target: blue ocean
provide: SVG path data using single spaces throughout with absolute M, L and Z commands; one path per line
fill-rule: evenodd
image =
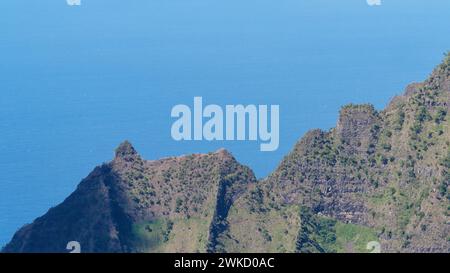
M 0 246 L 7 243 L 16 230 L 64 200 L 94 167 L 112 159 L 114 150 L 122 140 L 129 140 L 144 158 L 151 159 L 184 154 L 211 152 L 223 147 L 231 151 L 238 160 L 254 169 L 258 177 L 264 177 L 271 172 L 305 132 L 314 128 L 329 129 L 335 125 L 340 107 L 344 104 L 370 102 L 381 110 L 395 94 L 400 94 L 408 83 L 424 80 L 450 47 L 450 0 L 382 0 L 379 5 L 371 6 L 364 0 L 127 0 L 81 0 L 80 6 L 70 6 L 63 0 L 1 0 L 0 5 Z M 280 146 L 275 152 L 260 152 L 259 143 L 248 141 L 201 141 L 179 142 L 173 140 L 169 131 L 174 120 L 170 115 L 171 108 L 178 103 L 192 105 L 194 96 L 201 96 L 206 104 L 280 105 Z

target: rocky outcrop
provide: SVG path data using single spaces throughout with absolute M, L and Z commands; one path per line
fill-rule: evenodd
M 207 154 L 198 154 L 150 161 L 142 159 L 129 142 L 124 142 L 117 148 L 114 160 L 95 169 L 65 201 L 17 232 L 3 252 L 65 252 L 67 241 L 79 241 L 84 252 L 367 252 L 367 242 L 379 241 L 383 252 L 450 252 L 449 234 L 450 198 L 450 55 L 425 82 L 408 86 L 404 94 L 394 98 L 386 109 L 378 112 L 370 105 L 349 105 L 342 108 L 336 128 L 329 131 L 311 130 L 299 141 L 271 175 L 257 182 L 252 171 L 238 163 L 226 149 Z
M 178 251 L 206 251 L 208 243 L 221 233 L 220 229 L 216 228 L 225 217 L 232 202 L 244 191 L 248 185 L 256 181 L 252 171 L 236 162 L 230 153 L 224 150 L 214 153 L 170 158 L 154 161 L 143 160 L 129 142 L 124 142 L 116 150 L 116 155 L 113 161 L 95 169 L 88 177 L 81 182 L 76 191 L 61 204 L 51 209 L 43 216 L 18 231 L 12 240 L 2 251 L 7 252 L 66 252 L 66 246 L 69 241 L 76 241 L 80 243 L 83 252 L 130 252 L 153 251 L 172 251 L 171 247 L 165 250 L 164 245 L 176 245 L 187 244 L 186 248 Z M 166 229 L 182 231 L 188 219 L 192 222 L 190 238 L 181 240 L 186 234 L 169 234 L 173 231 L 157 231 L 158 225 L 164 224 Z M 159 237 L 161 233 L 172 238 L 164 238 L 157 242 L 152 241 L 152 236 Z M 198 238 L 204 238 L 204 242 L 198 242 Z
M 345 152 L 350 153 L 369 153 L 373 152 L 373 144 L 375 141 L 378 130 L 378 114 L 372 105 L 347 105 L 341 109 L 339 119 L 334 133 L 336 134 L 336 140 L 340 142 Z

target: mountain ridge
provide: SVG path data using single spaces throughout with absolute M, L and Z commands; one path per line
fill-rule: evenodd
M 83 252 L 365 252 L 368 241 L 379 241 L 384 252 L 450 252 L 449 228 L 450 134 L 448 114 L 450 110 L 450 55 L 447 55 L 425 82 L 408 85 L 403 95 L 394 97 L 384 110 L 378 111 L 370 104 L 355 105 L 351 104 L 342 107 L 336 127 L 328 131 L 317 129 L 308 131 L 268 177 L 257 181 L 251 169 L 238 163 L 225 148 L 212 153 L 188 155 L 157 160 L 143 160 L 128 140 L 120 144 L 112 161 L 96 168 L 65 201 L 17 232 L 9 244 L 4 247 L 3 252 L 64 252 L 66 243 L 73 240 L 80 241 Z

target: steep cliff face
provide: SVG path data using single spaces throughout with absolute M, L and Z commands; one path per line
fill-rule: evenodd
M 31 224 L 25 226 L 16 233 L 11 242 L 5 247 L 4 252 L 64 252 L 69 241 L 77 240 L 82 243 L 82 250 L 96 252 L 118 252 L 127 251 L 130 228 L 130 219 L 124 212 L 123 205 L 118 201 L 124 199 L 123 193 L 120 189 L 119 177 L 111 170 L 110 166 L 105 165 L 97 168 L 85 179 L 81 182 L 76 191 L 72 194 L 61 204 L 51 209 L 43 216 L 38 218 Z
M 396 97 L 384 111 L 378 112 L 370 105 L 348 105 L 342 108 L 336 128 L 326 132 L 315 130 L 308 132 L 295 146 L 292 152 L 284 158 L 276 171 L 256 185 L 233 205 L 229 218 L 230 228 L 222 243 L 232 251 L 298 251 L 303 252 L 318 251 L 366 251 L 366 244 L 371 240 L 380 241 L 382 251 L 397 252 L 450 252 L 449 201 L 450 122 L 449 117 L 450 97 L 449 56 L 424 83 L 410 85 L 403 96 Z M 245 233 L 237 227 L 243 225 L 247 226 Z M 316 240 L 311 240 L 305 232 L 310 232 Z M 310 212 L 313 216 L 305 217 Z
M 312 130 L 303 137 L 269 177 L 257 182 L 251 170 L 241 165 L 224 149 L 209 154 L 167 158 L 154 161 L 144 161 L 127 141 L 118 147 L 113 161 L 95 169 L 63 203 L 18 231 L 3 251 L 10 252 L 64 252 L 68 241 L 79 241 L 83 252 L 357 252 L 367 252 L 367 244 L 372 241 L 380 242 L 383 252 L 450 252 L 450 191 L 450 56 L 447 56 L 426 81 L 408 86 L 404 94 L 393 99 L 385 110 L 378 112 L 370 105 L 348 105 L 342 108 L 336 127 L 330 131 Z
M 142 160 L 130 143 L 126 142 L 117 147 L 115 159 L 110 163 L 97 168 L 82 182 L 73 194 L 57 207 L 50 209 L 48 213 L 18 231 L 10 243 L 4 248 L 4 252 L 66 252 L 66 246 L 69 241 L 79 241 L 82 252 L 165 252 L 182 251 L 191 252 L 206 251 L 210 241 L 214 241 L 216 236 L 221 232 L 220 223 L 227 214 L 229 206 L 239 195 L 245 191 L 248 185 L 256 181 L 252 171 L 248 168 L 241 165 L 225 150 L 220 150 L 215 153 L 168 158 L 155 161 Z

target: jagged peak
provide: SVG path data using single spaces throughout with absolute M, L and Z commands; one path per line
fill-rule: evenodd
M 341 109 L 339 119 L 336 127 L 334 133 L 337 138 L 341 143 L 345 144 L 352 150 L 356 150 L 362 152 L 366 152 L 370 143 L 372 126 L 375 124 L 378 118 L 378 113 L 372 104 L 364 104 L 358 105 L 350 104 L 345 106 Z
M 232 154 L 227 150 L 225 148 L 221 148 L 217 150 L 216 149 L 215 154 L 219 154 L 230 155 Z
M 225 148 L 221 148 L 219 149 L 213 153 L 221 158 L 232 159 L 234 160 L 234 158 L 232 154 L 227 150 Z
M 131 143 L 127 140 L 126 140 L 123 142 L 116 148 L 115 153 L 115 157 L 116 159 L 120 158 L 125 159 L 139 156 L 137 152 Z

